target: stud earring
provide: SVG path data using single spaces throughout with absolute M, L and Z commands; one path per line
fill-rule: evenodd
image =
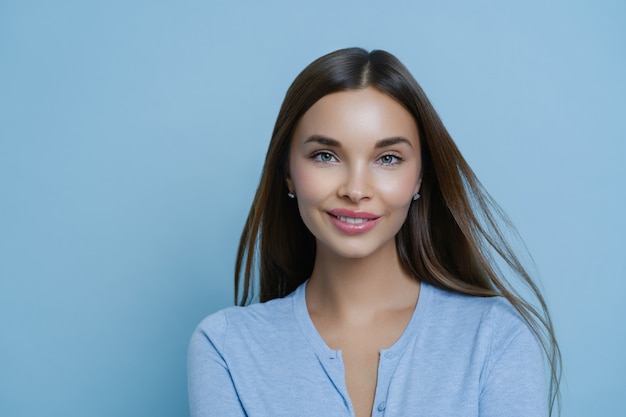
M 287 194 L 289 198 L 294 199 L 295 199 L 295 195 L 290 191 L 291 192 L 287 192 L 289 193 Z
M 418 200 L 420 198 L 420 194 L 419 193 L 415 193 L 412 198 L 414 202 L 415 201 Z

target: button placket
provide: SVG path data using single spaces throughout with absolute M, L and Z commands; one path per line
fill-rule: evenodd
M 375 403 L 374 411 L 376 412 L 376 416 L 384 416 L 387 406 L 387 398 L 392 377 L 398 364 L 399 355 L 394 351 L 388 350 L 381 353 L 379 367 L 379 381 L 378 381 L 374 405 Z
M 353 415 L 354 414 L 345 383 L 345 370 L 343 362 L 342 354 L 340 350 L 336 350 L 320 355 L 318 353 L 318 358 L 327 376 L 341 398 L 348 414 Z

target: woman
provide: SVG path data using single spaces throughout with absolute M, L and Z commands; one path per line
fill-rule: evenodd
M 239 305 L 208 316 L 198 327 L 191 342 L 188 361 L 191 416 L 505 416 L 549 416 L 557 396 L 560 357 L 547 310 L 540 293 L 504 239 L 496 221 L 504 216 L 483 190 L 422 91 L 407 69 L 390 53 L 352 48 L 329 53 L 309 65 L 289 88 L 275 126 L 260 183 L 241 238 L 236 265 L 235 296 Z M 499 257 L 532 291 L 540 304 L 539 310 L 520 298 L 506 282 L 493 257 Z M 543 357 L 547 358 L 551 384 L 547 389 Z M 261 303 L 249 305 L 258 286 Z M 252 278 L 258 262 L 259 285 Z

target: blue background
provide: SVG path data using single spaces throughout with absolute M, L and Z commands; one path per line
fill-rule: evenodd
M 187 414 L 185 360 L 188 337 L 201 317 L 232 303 L 232 274 L 237 241 L 259 177 L 264 153 L 281 100 L 290 82 L 305 65 L 322 54 L 347 46 L 387 49 L 397 55 L 417 77 L 480 179 L 513 219 L 531 251 L 554 318 L 564 357 L 564 416 L 624 416 L 626 329 L 624 253 L 626 230 L 624 218 L 626 111 L 626 2 L 616 0 L 584 1 L 316 1 L 312 2 L 124 1 L 0 1 L 0 416 L 179 416 Z

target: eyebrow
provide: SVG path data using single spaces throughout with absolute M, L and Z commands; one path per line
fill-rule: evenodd
M 406 138 L 402 137 L 390 137 L 392 138 L 388 138 L 382 139 L 376 142 L 375 148 L 382 148 L 398 144 L 403 143 L 407 144 L 409 147 L 413 148 L 413 146 L 410 141 Z
M 334 139 L 320 135 L 313 135 L 306 139 L 304 143 L 316 142 L 322 145 L 332 147 L 341 148 L 341 146 L 340 142 Z
M 325 146 L 333 147 L 337 148 L 341 148 L 341 143 L 337 140 L 325 136 L 319 135 L 313 135 L 306 139 L 304 143 L 315 142 Z M 383 148 L 402 143 L 406 143 L 409 147 L 414 148 L 410 141 L 406 138 L 402 137 L 391 137 L 382 139 L 376 142 L 375 148 Z

